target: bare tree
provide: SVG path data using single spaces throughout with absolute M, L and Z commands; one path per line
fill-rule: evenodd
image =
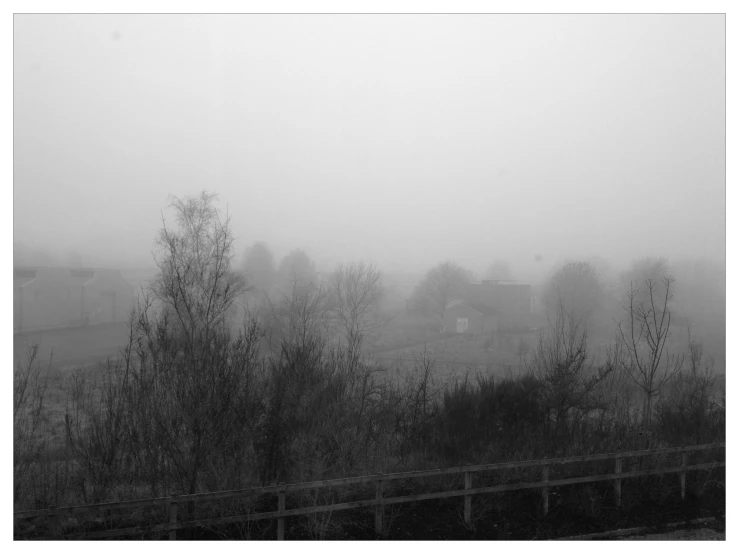
M 246 279 L 253 291 L 263 294 L 267 294 L 271 292 L 276 283 L 277 272 L 273 255 L 268 246 L 262 242 L 256 242 L 245 251 L 242 264 L 242 268 Z
M 28 486 L 27 477 L 34 465 L 40 461 L 46 447 L 46 441 L 43 437 L 43 428 L 47 415 L 46 400 L 49 382 L 48 377 L 51 366 L 51 358 L 45 370 L 40 364 L 38 358 L 38 345 L 32 345 L 27 348 L 25 363 L 16 360 L 13 379 L 13 458 L 14 500 L 18 501 L 24 492 L 30 494 L 26 487 Z
M 379 391 L 375 376 L 376 369 L 358 359 L 356 351 L 328 343 L 329 321 L 335 318 L 336 303 L 331 286 L 338 284 L 332 279 L 325 286 L 295 281 L 291 295 L 271 304 L 269 341 L 273 354 L 268 365 L 265 417 L 256 447 L 262 459 L 261 479 L 271 481 L 292 468 L 300 472 L 311 472 L 311 459 L 331 465 L 351 465 L 353 457 L 370 448 L 368 442 L 376 429 L 370 422 L 375 417 Z M 351 314 L 347 314 L 346 321 L 352 334 L 359 328 L 361 342 L 361 317 L 358 326 L 352 326 Z M 341 279 L 341 291 L 345 292 L 346 281 Z
M 160 253 L 155 257 L 159 272 L 152 285 L 152 290 L 156 298 L 173 312 L 188 342 L 207 337 L 216 325 L 225 321 L 227 312 L 234 302 L 246 289 L 244 279 L 231 269 L 233 237 L 228 216 L 223 221 L 213 203 L 217 198 L 217 194 L 204 191 L 198 197 L 170 198 L 170 205 L 175 211 L 178 228 L 174 230 L 167 227 L 164 222 L 157 241 Z
M 296 345 L 307 348 L 309 343 L 317 337 L 324 342 L 328 329 L 327 319 L 329 306 L 327 289 L 324 283 L 296 280 L 292 284 L 289 294 L 284 294 L 282 299 L 274 301 L 268 299 L 268 305 L 264 315 L 265 334 L 273 353 L 279 352 L 283 345 Z
M 627 321 L 618 323 L 618 334 L 624 349 L 626 359 L 623 365 L 628 375 L 644 394 L 644 409 L 642 423 L 645 433 L 650 430 L 653 401 L 660 393 L 667 382 L 681 370 L 685 356 L 678 354 L 670 354 L 668 343 L 670 332 L 671 315 L 668 305 L 671 298 L 670 292 L 674 279 L 665 277 L 659 285 L 650 279 L 645 281 L 645 290 L 641 291 L 631 283 L 627 297 Z
M 142 310 L 134 324 L 136 328 L 136 341 L 131 347 L 129 360 L 137 366 L 127 390 L 132 411 L 133 449 L 139 453 L 142 465 L 148 469 L 153 494 L 160 494 L 172 485 L 178 493 L 194 494 L 202 483 L 202 477 L 227 456 L 242 455 L 238 448 L 249 434 L 254 422 L 254 407 L 260 400 L 259 386 L 255 374 L 259 366 L 258 361 L 259 328 L 253 321 L 247 322 L 237 336 L 233 337 L 228 329 L 218 329 L 212 332 L 207 342 L 200 342 L 188 348 L 184 357 L 180 348 L 181 340 L 165 314 L 155 313 L 153 317 Z
M 580 318 L 567 312 L 561 304 L 557 307 L 556 318 L 550 322 L 546 334 L 541 334 L 533 355 L 532 364 L 535 372 L 543 386 L 544 401 L 549 423 L 553 425 L 554 435 L 561 437 L 561 433 L 567 430 L 568 423 L 575 423 L 591 411 L 604 408 L 604 404 L 596 393 L 598 387 L 618 365 L 610 350 L 605 363 L 597 365 L 588 349 L 587 330 Z
M 277 270 L 277 276 L 278 286 L 283 293 L 290 295 L 292 292 L 294 284 L 305 285 L 310 284 L 317 285 L 319 281 L 315 263 L 304 251 L 297 249 L 292 251 L 282 259 Z
M 431 312 L 438 316 L 441 330 L 443 331 L 443 315 L 450 301 L 461 296 L 471 280 L 471 273 L 453 262 L 444 262 L 430 269 L 424 278 L 417 286 L 414 292 L 414 302 L 418 305 L 427 306 Z
M 677 373 L 666 390 L 665 401 L 661 402 L 655 411 L 655 421 L 661 425 L 663 433 L 678 435 L 683 441 L 687 435 L 696 444 L 701 444 L 713 425 L 722 421 L 716 417 L 720 412 L 713 400 L 713 392 L 716 381 L 713 359 L 704 355 L 702 342 L 693 339 L 690 328 L 688 328 L 688 351 L 686 356 L 687 366 Z
M 549 310 L 554 313 L 561 307 L 569 314 L 581 320 L 585 323 L 598 307 L 602 296 L 602 287 L 595 268 L 587 262 L 568 262 L 555 272 L 545 288 L 542 300 Z
M 353 262 L 346 265 L 339 265 L 328 280 L 329 310 L 335 326 L 339 329 L 345 340 L 352 357 L 355 361 L 359 354 L 362 342 L 370 334 L 381 328 L 388 320 L 379 313 L 379 305 L 384 292 L 381 273 L 374 265 L 369 265 L 362 262 Z
M 136 481 L 131 478 L 131 464 L 126 463 L 131 457 L 128 425 L 131 405 L 126 401 L 130 375 L 130 365 L 121 360 L 108 359 L 91 372 L 81 368 L 72 373 L 65 417 L 65 427 L 68 446 L 85 475 L 81 489 L 85 501 L 103 502 L 114 486 L 122 482 L 128 485 Z
M 131 316 L 129 343 L 124 352 L 125 369 L 130 372 L 124 391 L 130 408 L 131 449 L 147 473 L 153 494 L 165 492 L 173 486 L 178 492 L 192 494 L 201 486 L 204 475 L 225 464 L 224 459 L 240 456 L 253 419 L 251 414 L 259 396 L 255 375 L 258 365 L 260 329 L 254 320 L 244 320 L 242 329 L 233 332 L 226 313 L 244 288 L 244 280 L 231 269 L 233 239 L 228 218 L 222 220 L 213 204 L 216 195 L 203 192 L 198 198 L 172 199 L 171 204 L 177 215 L 177 229 L 162 228 L 157 242 L 159 274 Z
M 655 294 L 660 297 L 664 296 L 663 279 L 667 278 L 674 279 L 673 269 L 669 261 L 663 257 L 644 257 L 634 261 L 629 268 L 629 269 L 620 274 L 619 280 L 624 289 L 628 292 L 632 283 L 644 283 L 648 280 L 653 281 Z M 637 292 L 636 302 L 649 302 L 648 293 L 645 287 L 641 287 Z M 675 291 L 673 286 L 673 295 Z

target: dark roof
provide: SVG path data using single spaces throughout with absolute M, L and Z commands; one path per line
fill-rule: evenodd
M 485 316 L 489 316 L 496 315 L 497 310 L 481 303 L 476 303 L 465 302 L 461 303 L 458 303 L 448 307 L 447 310 L 458 306 L 463 305 L 472 309 L 480 313 Z
M 488 316 L 495 315 L 498 311 L 493 308 L 484 304 L 478 303 L 467 303 L 468 306 L 484 315 Z

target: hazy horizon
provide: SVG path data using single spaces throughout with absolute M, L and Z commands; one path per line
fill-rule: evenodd
M 63 263 L 77 255 L 102 265 L 151 266 L 151 249 L 170 195 L 194 195 L 205 189 L 220 194 L 219 206 L 232 217 L 236 259 L 256 240 L 268 243 L 278 258 L 296 248 L 304 249 L 322 268 L 357 259 L 375 263 L 387 272 L 419 274 L 440 261 L 452 260 L 479 273 L 495 259 L 508 260 L 514 273 L 525 278 L 566 259 L 602 258 L 619 267 L 641 256 L 664 256 L 671 259 L 706 258 L 725 263 L 725 15 L 14 15 L 14 241 L 32 250 L 45 249 Z

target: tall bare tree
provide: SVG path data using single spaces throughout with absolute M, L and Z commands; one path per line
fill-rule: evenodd
M 231 269 L 233 239 L 228 218 L 222 220 L 214 204 L 217 195 L 204 192 L 199 197 L 171 198 L 171 206 L 175 209 L 177 226 L 173 229 L 163 226 L 157 241 L 159 274 L 132 314 L 129 343 L 124 353 L 126 371 L 130 371 L 130 379 L 125 388 L 130 410 L 131 447 L 146 470 L 154 494 L 174 488 L 181 493 L 194 493 L 202 483 L 203 475 L 214 470 L 227 459 L 240 456 L 238 447 L 250 425 L 250 414 L 259 396 L 254 377 L 258 364 L 260 331 L 254 320 L 245 320 L 241 331 L 232 332 L 226 313 L 245 286 L 242 277 Z
M 427 306 L 430 311 L 438 316 L 441 330 L 443 331 L 443 314 L 451 301 L 463 295 L 466 287 L 472 279 L 472 273 L 453 262 L 444 262 L 430 269 L 414 291 L 413 299 L 416 304 L 422 306 Z
M 623 366 L 628 375 L 644 394 L 644 408 L 642 422 L 645 433 L 650 430 L 654 399 L 658 397 L 663 388 L 672 377 L 680 371 L 684 360 L 684 355 L 670 353 L 668 346 L 670 334 L 671 314 L 668 305 L 671 298 L 670 292 L 674 279 L 665 276 L 659 284 L 650 279 L 646 279 L 644 290 L 639 290 L 632 281 L 627 295 L 626 314 L 626 322 L 618 322 L 618 335 L 625 351 L 625 358 Z
M 214 204 L 217 194 L 204 191 L 197 197 L 170 197 L 170 207 L 175 210 L 177 229 L 168 228 L 164 220 L 156 244 L 160 250 L 155 257 L 159 272 L 152 284 L 152 290 L 156 298 L 173 312 L 187 340 L 192 341 L 196 338 L 205 338 L 217 324 L 225 321 L 227 312 L 234 302 L 246 289 L 244 278 L 230 268 L 233 255 L 233 237 L 228 216 L 222 220 Z
M 329 308 L 333 322 L 343 336 L 353 359 L 358 356 L 363 339 L 383 326 L 388 321 L 379 312 L 379 305 L 384 292 L 381 273 L 374 265 L 357 262 L 353 262 L 345 265 L 339 265 L 328 280 Z

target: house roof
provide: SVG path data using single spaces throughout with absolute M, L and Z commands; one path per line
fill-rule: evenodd
M 476 311 L 480 313 L 485 316 L 491 316 L 497 314 L 497 310 L 486 305 L 478 303 L 462 302 L 455 302 L 450 304 L 447 308 L 447 310 L 458 306 L 463 305 Z
M 497 310 L 489 306 L 479 303 L 466 303 L 466 305 L 475 310 L 486 316 L 491 316 L 496 314 Z

